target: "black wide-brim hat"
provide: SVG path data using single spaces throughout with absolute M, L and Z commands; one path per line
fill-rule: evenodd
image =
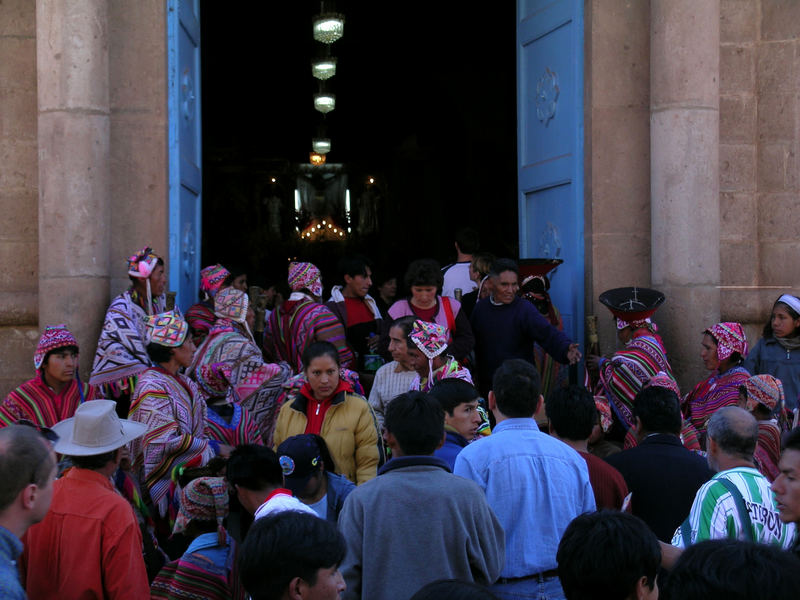
M 661 304 L 665 301 L 665 295 L 657 290 L 639 287 L 624 287 L 607 290 L 599 296 L 599 301 L 607 306 L 614 316 L 625 321 L 638 321 L 646 319 L 653 315 Z
M 520 281 L 529 276 L 544 276 L 564 262 L 564 260 L 559 258 L 528 258 L 518 260 Z

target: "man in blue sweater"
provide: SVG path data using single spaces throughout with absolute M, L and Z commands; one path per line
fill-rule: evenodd
M 460 379 L 451 378 L 438 381 L 429 392 L 439 403 L 445 413 L 445 440 L 443 445 L 434 452 L 434 456 L 443 460 L 453 469 L 457 455 L 465 447 L 477 437 L 479 428 L 483 422 L 482 415 L 478 409 L 479 395 L 475 387 L 468 382 Z
M 488 392 L 495 370 L 507 359 L 520 358 L 534 365 L 534 341 L 557 361 L 563 364 L 574 364 L 580 360 L 581 354 L 578 343 L 572 343 L 566 335 L 548 322 L 531 303 L 517 296 L 519 274 L 518 265 L 510 259 L 498 259 L 493 265 L 489 275 L 492 281 L 493 291 L 489 297 L 478 302 L 472 314 L 471 323 L 476 342 L 475 346 L 478 387 L 485 398 Z

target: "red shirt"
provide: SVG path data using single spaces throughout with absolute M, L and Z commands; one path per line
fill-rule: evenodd
M 375 316 L 369 308 L 363 298 L 354 298 L 344 297 L 345 303 L 347 326 L 348 328 L 363 323 L 375 320 Z
M 627 485 L 621 473 L 602 459 L 586 452 L 579 452 L 587 464 L 590 481 L 595 497 L 597 509 L 609 509 L 620 510 L 624 499 L 628 492 Z
M 66 472 L 63 477 L 55 482 L 52 503 L 45 519 L 29 529 L 23 539 L 25 546 L 20 562 L 21 577 L 30 600 L 57 598 L 61 600 L 84 598 L 126 599 L 137 600 L 149 597 L 150 590 L 142 552 L 142 536 L 132 508 L 114 488 L 109 478 L 93 471 L 75 467 Z

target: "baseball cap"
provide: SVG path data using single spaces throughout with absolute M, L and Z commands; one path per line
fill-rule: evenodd
M 296 495 L 302 493 L 311 477 L 321 468 L 322 462 L 320 449 L 313 434 L 302 434 L 288 438 L 278 446 L 277 452 L 284 477 L 285 486 Z

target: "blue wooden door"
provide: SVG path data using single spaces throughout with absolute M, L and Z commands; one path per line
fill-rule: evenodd
M 169 170 L 169 254 L 168 259 L 169 289 L 177 292 L 176 305 L 184 311 L 197 300 L 199 285 L 201 226 L 201 165 L 200 52 L 199 0 L 167 0 L 168 52 Z
M 566 334 L 584 350 L 584 269 L 583 128 L 583 0 L 517 0 L 517 41 L 518 183 L 520 258 L 561 258 L 565 261 L 551 275 L 551 298 L 561 312 Z

